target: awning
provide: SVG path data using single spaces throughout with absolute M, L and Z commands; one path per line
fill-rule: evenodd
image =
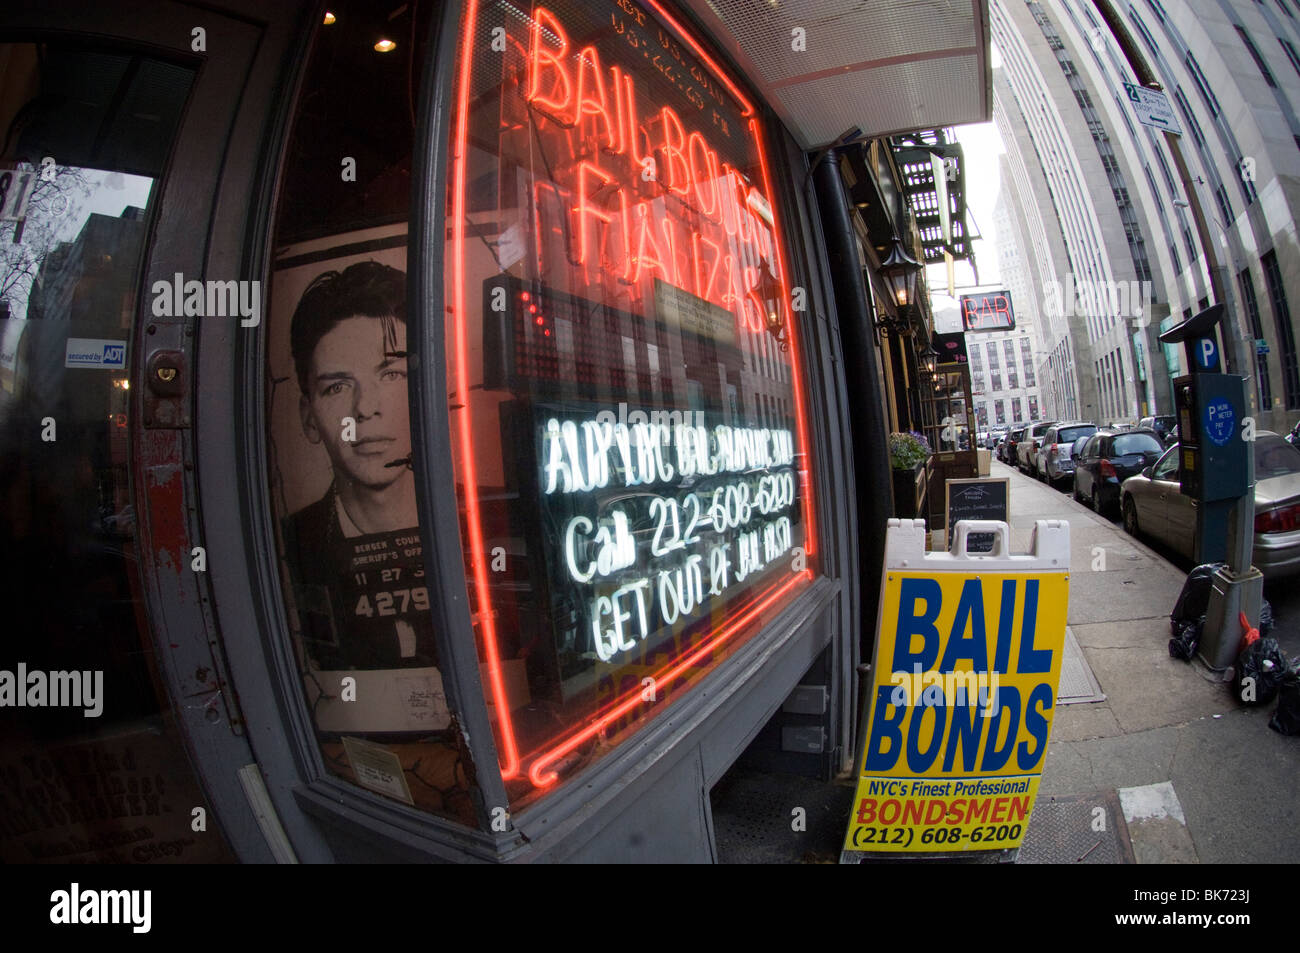
M 770 103 L 806 149 L 825 146 L 856 126 L 866 138 L 991 120 L 992 103 L 989 40 L 988 0 L 684 0 Z

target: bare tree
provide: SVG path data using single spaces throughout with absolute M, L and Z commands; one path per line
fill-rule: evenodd
M 27 299 L 45 261 L 65 239 L 59 237 L 67 221 L 77 219 L 86 200 L 97 187 L 83 168 L 60 166 L 52 178 L 45 179 L 37 168 L 32 170 L 34 181 L 24 217 L 21 221 L 0 223 L 0 302 L 8 303 L 10 314 L 25 313 Z

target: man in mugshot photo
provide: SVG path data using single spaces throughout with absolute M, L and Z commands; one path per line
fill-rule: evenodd
M 322 498 L 292 514 L 284 523 L 286 549 L 307 651 L 322 668 L 391 668 L 436 664 L 418 525 L 409 420 L 404 272 L 371 260 L 317 276 L 302 295 L 291 321 L 291 349 L 300 392 L 299 411 L 305 439 L 326 449 L 333 481 Z

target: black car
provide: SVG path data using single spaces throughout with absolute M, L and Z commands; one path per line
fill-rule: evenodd
M 1157 416 L 1143 417 L 1138 424 L 1138 429 L 1149 429 L 1155 432 L 1162 445 L 1168 448 L 1175 440 L 1170 436 L 1177 424 L 1177 417 L 1170 415 L 1165 416 Z
M 1138 473 L 1155 462 L 1165 450 L 1155 430 L 1139 429 L 1119 431 L 1108 429 L 1099 431 L 1089 438 L 1075 462 L 1073 495 L 1077 501 L 1089 503 L 1100 515 L 1118 511 L 1121 485 L 1125 479 Z
M 1001 461 L 1010 465 L 1016 465 L 1016 448 L 1026 427 L 1021 426 L 1010 430 L 998 448 L 998 457 Z

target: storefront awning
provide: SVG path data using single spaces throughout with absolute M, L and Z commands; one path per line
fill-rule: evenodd
M 686 5 L 701 19 L 780 115 L 804 147 L 810 149 L 829 144 L 856 127 L 867 138 L 923 129 L 990 121 L 992 103 L 989 58 L 988 0 L 894 0 L 868 3 L 863 0 L 686 0 Z

